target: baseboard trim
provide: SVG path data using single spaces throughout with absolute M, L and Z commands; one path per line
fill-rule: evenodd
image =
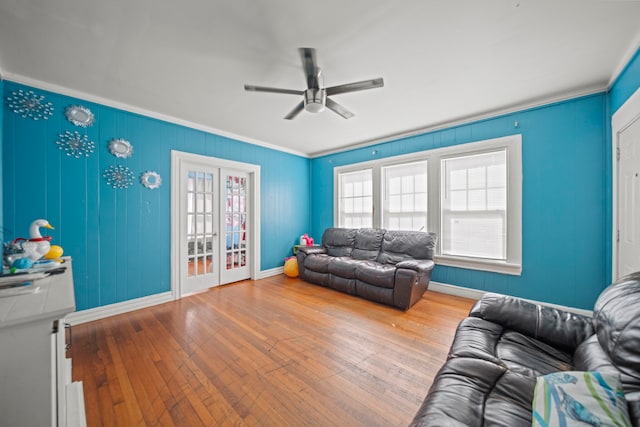
M 264 270 L 260 271 L 258 275 L 256 276 L 256 280 L 271 277 L 279 274 L 283 274 L 284 272 L 284 267 L 283 266 L 279 267 L 278 267 L 267 270 Z
M 174 300 L 174 295 L 170 292 L 164 292 L 162 293 L 148 296 L 125 301 L 71 313 L 65 317 L 65 321 L 73 326 L 105 318 L 164 303 L 169 302 Z
M 467 298 L 477 300 L 481 299 L 486 292 L 475 289 L 462 287 L 448 284 L 431 281 L 428 289 L 435 292 L 451 295 Z
M 65 321 L 73 326 L 129 312 L 172 301 L 175 299 L 171 291 L 134 299 L 71 313 L 65 317 Z M 260 271 L 255 280 L 275 276 L 284 272 L 283 267 L 277 267 L 272 269 Z
M 486 292 L 480 290 L 431 281 L 429 284 L 429 290 L 440 293 L 462 297 L 477 300 L 481 299 Z M 525 300 L 535 304 L 539 304 L 589 317 L 593 317 L 593 311 L 582 309 L 544 302 L 522 298 Z

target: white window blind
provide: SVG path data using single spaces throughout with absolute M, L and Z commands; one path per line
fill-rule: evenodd
M 372 227 L 373 223 L 373 181 L 371 168 L 354 172 L 342 173 L 339 176 L 339 185 L 340 189 L 339 204 L 338 226 L 349 228 L 365 228 Z
M 427 231 L 427 209 L 428 205 L 427 190 L 427 161 L 410 163 L 382 167 L 384 200 L 382 217 L 384 229 L 396 230 Z
M 507 162 L 506 149 L 485 153 L 446 158 L 441 160 L 441 254 L 448 255 L 503 260 L 507 260 Z

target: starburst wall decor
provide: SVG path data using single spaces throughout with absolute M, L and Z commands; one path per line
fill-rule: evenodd
M 12 92 L 11 96 L 7 96 L 8 107 L 15 113 L 24 118 L 32 118 L 33 120 L 37 120 L 41 119 L 46 120 L 53 114 L 54 108 L 52 103 L 44 101 L 44 95 L 39 95 L 30 90 L 25 92 L 21 89 Z
M 135 177 L 132 171 L 127 167 L 121 165 L 113 166 L 113 165 L 104 171 L 103 176 L 106 180 L 108 185 L 116 189 L 126 189 L 133 184 L 134 178 Z
M 82 135 L 76 131 L 72 132 L 66 131 L 59 135 L 59 139 L 55 142 L 60 150 L 65 151 L 67 156 L 75 157 L 76 158 L 87 157 L 94 152 L 95 146 L 94 142 L 90 141 L 87 135 Z

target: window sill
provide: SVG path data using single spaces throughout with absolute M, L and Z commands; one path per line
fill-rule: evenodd
M 462 257 L 444 256 L 440 256 L 436 255 L 434 258 L 436 265 L 441 265 L 476 270 L 492 272 L 520 276 L 522 272 L 522 268 L 521 264 L 516 264 L 500 261 L 486 260 Z

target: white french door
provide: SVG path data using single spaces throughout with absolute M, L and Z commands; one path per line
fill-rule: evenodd
M 250 211 L 249 188 L 249 177 L 246 172 L 235 170 L 221 169 L 221 188 L 220 193 L 224 199 L 224 210 L 221 216 L 221 230 L 224 230 L 224 239 L 220 240 L 221 245 L 220 250 L 224 255 L 220 273 L 220 283 L 224 284 L 244 279 L 250 277 L 249 266 L 250 256 L 247 237 L 249 230 L 248 216 Z
M 176 298 L 220 285 L 254 277 L 259 270 L 259 254 L 255 249 L 254 240 L 259 238 L 259 228 L 257 218 L 259 201 L 256 190 L 259 186 L 259 167 L 215 158 L 172 151 L 172 289 Z
M 180 198 L 181 226 L 181 293 L 186 294 L 196 292 L 220 284 L 219 278 L 220 262 L 218 238 L 219 206 L 219 169 L 201 164 L 185 162 L 181 166 L 180 177 L 182 193 Z

